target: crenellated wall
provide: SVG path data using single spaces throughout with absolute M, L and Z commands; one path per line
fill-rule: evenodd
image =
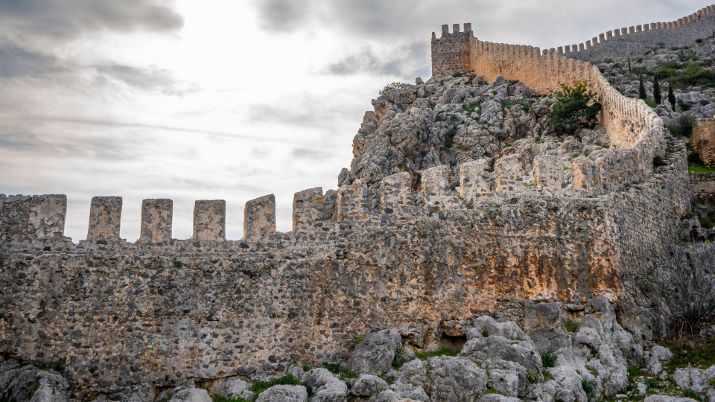
M 157 199 L 143 201 L 140 240 L 133 244 L 119 239 L 122 199 L 117 197 L 93 197 L 87 241 L 75 244 L 63 235 L 67 201 L 64 195 L 0 196 L 0 346 L 0 355 L 41 362 L 62 362 L 79 401 L 108 386 L 147 383 L 168 387 L 180 379 L 208 379 L 237 374 L 254 378 L 282 373 L 290 363 L 320 364 L 344 355 L 357 335 L 390 327 L 418 337 L 414 347 L 436 346 L 443 320 L 466 319 L 487 311 L 509 314 L 513 306 L 526 299 L 582 302 L 599 294 L 621 299 L 630 274 L 650 269 L 668 256 L 668 245 L 677 241 L 678 222 L 689 210 L 690 192 L 683 145 L 666 137 L 661 120 L 642 102 L 620 96 L 590 64 L 530 47 L 480 42 L 466 25 L 464 31 L 433 39 L 433 64 L 443 75 L 472 70 L 491 82 L 499 76 L 520 81 L 540 92 L 552 91 L 561 83 L 587 82 L 603 105 L 602 119 L 611 144 L 609 152 L 595 160 L 582 156 L 571 161 L 572 185 L 564 188 L 561 161 L 542 156 L 534 160 L 533 181 L 524 186 L 522 161 L 505 156 L 492 167 L 483 159 L 461 163 L 456 172 L 448 166 L 436 166 L 417 173 L 399 172 L 371 185 L 357 181 L 326 192 L 316 187 L 294 194 L 292 233 L 276 232 L 275 197 L 270 194 L 245 203 L 244 240 L 225 240 L 226 202 L 219 200 L 196 200 L 192 239 L 172 239 L 173 201 Z M 654 166 L 654 157 L 659 155 L 664 163 Z
M 664 47 L 677 47 L 691 45 L 697 41 L 713 36 L 715 32 L 715 4 L 703 8 L 694 13 L 674 21 L 666 22 L 656 22 L 647 24 L 618 28 L 602 33 L 583 43 L 560 46 L 548 50 L 573 58 L 595 62 L 611 58 L 642 54 L 650 49 Z

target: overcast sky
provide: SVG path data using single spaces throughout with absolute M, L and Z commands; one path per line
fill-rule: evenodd
M 92 195 L 118 195 L 124 198 L 121 236 L 133 242 L 138 236 L 142 198 L 170 198 L 174 200 L 174 238 L 190 238 L 194 199 L 226 199 L 228 239 L 241 238 L 244 201 L 271 193 L 276 194 L 279 230 L 289 231 L 292 193 L 311 187 L 335 188 L 339 170 L 350 165 L 352 140 L 372 99 L 386 83 L 430 77 L 429 42 L 431 31 L 440 31 L 441 24 L 471 22 L 479 39 L 548 47 L 584 41 L 605 30 L 642 23 L 675 20 L 710 3 L 697 0 L 603 0 L 587 2 L 568 0 L 389 0 L 180 0 L 165 2 L 149 0 L 0 0 L 0 194 L 64 193 L 68 195 L 68 219 L 65 231 L 75 242 L 86 237 L 89 204 Z

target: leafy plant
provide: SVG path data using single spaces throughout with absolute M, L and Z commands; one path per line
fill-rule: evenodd
M 554 101 L 551 113 L 548 120 L 550 125 L 555 131 L 563 133 L 571 133 L 580 128 L 586 127 L 590 128 L 595 125 L 595 118 L 601 109 L 601 105 L 596 100 L 596 94 L 589 90 L 585 82 L 579 82 L 572 86 L 562 84 L 559 90 L 555 91 L 553 94 Z
M 653 159 L 653 165 L 655 168 L 667 165 L 667 164 L 660 155 L 656 155 Z
M 253 392 L 258 395 L 267 389 L 273 386 L 278 385 L 299 385 L 301 384 L 300 380 L 296 379 L 292 374 L 288 374 L 284 376 L 270 381 L 257 381 L 251 384 L 250 389 Z
M 527 373 L 527 378 L 531 384 L 538 382 L 539 377 L 538 373 L 539 374 L 537 370 L 533 369 L 529 369 Z
M 357 375 L 345 367 L 338 363 L 328 363 L 324 365 L 324 368 L 331 372 L 343 380 L 347 380 L 348 379 L 357 377 Z
M 541 354 L 541 356 L 542 364 L 544 368 L 549 368 L 554 367 L 557 360 L 557 354 L 553 352 L 548 351 Z
M 446 356 L 456 356 L 458 353 L 458 351 L 447 348 L 440 348 L 440 349 L 429 351 L 416 352 L 415 355 L 416 359 L 425 360 L 429 359 L 433 357 Z
M 696 120 L 692 114 L 688 113 L 683 113 L 676 119 L 667 124 L 666 123 L 666 127 L 674 136 L 689 137 L 692 135 L 692 127 Z
M 250 402 L 250 401 L 244 398 L 239 396 L 235 396 L 230 398 L 220 395 L 215 395 L 213 396 L 212 397 L 212 401 L 215 402 Z
M 580 328 L 580 323 L 577 322 L 569 319 L 564 322 L 564 325 L 567 331 L 572 333 L 577 332 Z
M 588 379 L 584 378 L 582 381 L 581 385 L 589 400 L 594 400 L 596 395 L 596 386 L 594 382 Z

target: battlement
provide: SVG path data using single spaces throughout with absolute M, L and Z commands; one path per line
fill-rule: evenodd
M 715 4 L 703 8 L 694 13 L 674 21 L 649 23 L 627 27 L 618 28 L 601 33 L 591 39 L 581 43 L 564 45 L 549 49 L 544 51 L 552 52 L 583 60 L 598 60 L 606 58 L 641 53 L 648 49 L 663 46 L 682 46 L 692 44 L 697 40 L 709 37 L 715 33 Z
M 441 35 L 439 39 L 433 31 L 431 40 L 432 58 L 432 71 L 434 76 L 447 75 L 467 69 L 469 65 L 469 61 L 475 38 L 473 34 L 471 23 L 465 23 L 461 32 L 459 24 L 454 24 L 452 32 L 450 34 L 448 25 L 442 25 Z

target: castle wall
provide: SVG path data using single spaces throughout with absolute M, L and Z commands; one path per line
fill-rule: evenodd
M 715 6 L 708 6 L 692 14 L 675 21 L 651 23 L 624 28 L 619 28 L 600 34 L 592 39 L 583 43 L 558 47 L 557 51 L 571 58 L 594 62 L 634 55 L 643 54 L 650 49 L 688 46 L 694 44 L 698 40 L 705 39 L 715 34 Z
M 376 219 L 349 227 L 335 222 L 329 231 L 317 231 L 303 241 L 297 236 L 276 236 L 258 248 L 234 241 L 207 243 L 175 240 L 170 243 L 66 243 L 45 241 L 16 248 L 0 248 L 0 305 L 0 352 L 31 361 L 62 362 L 69 377 L 84 395 L 117 382 L 121 385 L 150 381 L 165 386 L 180 378 L 213 378 L 237 374 L 257 376 L 282 372 L 291 360 L 313 365 L 330 360 L 345 352 L 356 336 L 387 327 L 422 330 L 425 335 L 424 347 L 438 340 L 441 320 L 464 319 L 488 310 L 507 311 L 511 304 L 502 300 L 551 299 L 582 301 L 596 294 L 619 292 L 614 267 L 616 246 L 610 236 L 610 207 L 604 200 L 524 197 L 508 202 L 498 195 L 478 198 L 471 209 L 464 206 L 415 217 L 395 225 L 385 225 Z

